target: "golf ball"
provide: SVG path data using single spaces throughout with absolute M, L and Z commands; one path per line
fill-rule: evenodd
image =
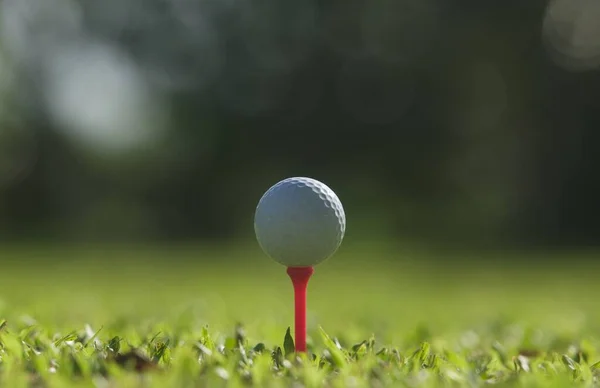
M 345 234 L 346 224 L 345 212 L 337 195 L 326 185 L 312 178 L 300 177 L 293 177 L 281 181 L 274 185 L 263 195 L 258 204 L 255 214 L 254 226 L 256 237 L 260 246 L 266 254 L 279 263 L 289 267 L 296 267 L 313 266 L 325 260 L 334 254 L 339 247 Z

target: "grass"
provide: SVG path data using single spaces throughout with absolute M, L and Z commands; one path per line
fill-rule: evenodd
M 546 258 L 542 253 L 477 255 L 477 262 L 457 256 L 397 251 L 381 246 L 345 246 L 335 258 L 319 266 L 309 285 L 309 355 L 296 355 L 291 351 L 292 289 L 284 268 L 266 259 L 254 245 L 225 247 L 78 247 L 7 247 L 0 252 L 0 385 L 5 386 L 157 387 L 280 386 L 314 387 L 391 386 L 596 386 L 600 370 L 600 312 L 597 307 L 597 267 L 581 253 L 559 253 Z

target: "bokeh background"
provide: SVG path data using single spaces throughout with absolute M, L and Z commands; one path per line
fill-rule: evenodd
M 6 243 L 29 242 L 83 243 L 230 242 L 251 240 L 254 208 L 264 190 L 287 176 L 309 176 L 324 181 L 337 192 L 346 207 L 350 242 L 384 241 L 446 247 L 593 247 L 599 242 L 600 152 L 600 3 L 592 0 L 452 0 L 341 0 L 290 2 L 271 0 L 5 0 L 0 3 L 0 239 Z

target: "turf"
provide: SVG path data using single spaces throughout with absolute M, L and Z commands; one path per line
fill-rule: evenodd
M 0 380 L 2 386 L 160 387 L 279 386 L 316 387 L 389 386 L 596 386 L 600 370 L 600 354 L 597 267 L 589 263 L 594 254 L 563 253 L 545 257 L 542 253 L 478 255 L 475 261 L 456 255 L 401 251 L 379 246 L 345 247 L 331 260 L 319 266 L 309 285 L 309 354 L 294 355 L 292 337 L 287 330 L 292 321 L 292 289 L 284 268 L 266 259 L 254 245 L 219 247 L 78 247 L 16 247 L 1 249 L 0 294 Z

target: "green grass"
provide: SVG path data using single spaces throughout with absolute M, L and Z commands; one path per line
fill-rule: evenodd
M 255 245 L 234 247 L 105 248 L 15 247 L 0 250 L 0 385 L 9 387 L 50 386 L 111 387 L 131 386 L 182 387 L 255 386 L 340 387 L 365 386 L 557 386 L 596 386 L 600 370 L 600 312 L 597 301 L 600 288 L 597 265 L 577 263 L 582 253 L 561 253 L 547 261 L 533 261 L 535 254 L 480 255 L 476 263 L 457 256 L 396 251 L 378 246 L 344 247 L 335 258 L 317 267 L 309 286 L 309 355 L 294 355 L 286 331 L 292 322 L 292 289 L 284 268 L 266 259 Z

